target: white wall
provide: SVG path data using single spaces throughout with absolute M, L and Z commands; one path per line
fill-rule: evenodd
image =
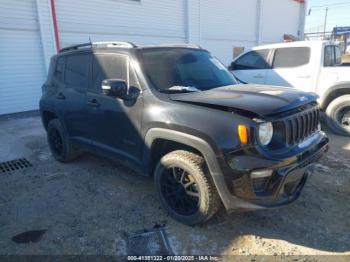
M 154 0 L 143 0 L 139 1 L 125 0 L 77 0 L 73 1 L 69 0 L 56 0 L 56 9 L 61 42 L 61 46 L 65 46 L 77 43 L 89 42 L 89 36 L 94 41 L 113 40 L 132 41 L 138 43 L 156 44 L 157 43 L 182 43 L 186 41 L 186 27 L 185 23 L 186 19 L 186 0 L 164 0 L 160 1 Z
M 38 103 L 41 93 L 41 86 L 44 81 L 46 73 L 43 51 L 40 38 L 39 26 L 38 25 L 36 4 L 34 0 L 2 0 L 0 3 L 0 115 L 10 113 L 38 109 Z
M 125 0 L 77 0 L 73 1 L 67 0 L 56 0 L 57 19 L 60 33 L 61 47 L 89 41 L 90 36 L 92 41 L 113 40 L 124 40 L 142 44 L 173 43 L 190 43 L 199 44 L 213 52 L 224 64 L 228 65 L 233 60 L 233 47 L 244 47 L 248 49 L 259 44 L 257 30 L 261 29 L 261 43 L 282 42 L 284 33 L 297 36 L 299 29 L 300 4 L 292 0 L 261 0 L 262 17 L 259 21 L 259 0 L 222 0 L 218 1 L 208 0 L 143 0 L 139 1 Z M 262 25 L 258 26 L 260 20 Z
M 239 47 L 243 46 L 249 48 L 256 45 L 256 22 L 257 17 L 256 0 L 246 0 L 242 1 L 222 0 L 218 1 L 206 0 L 202 0 L 200 9 L 201 17 L 201 45 L 214 53 L 224 64 L 228 65 L 233 60 L 233 47 L 237 46 Z
M 297 37 L 300 29 L 301 16 L 305 16 L 299 12 L 305 10 L 301 8 L 302 4 L 292 0 L 222 0 L 218 1 L 206 0 L 201 0 L 201 45 L 206 48 L 212 51 L 224 64 L 229 65 L 232 60 L 234 47 L 245 47 L 246 50 L 260 44 L 283 42 L 283 34 L 290 34 Z M 261 38 L 259 40 L 259 33 Z
M 295 1 L 289 0 L 265 0 L 264 3 L 263 10 L 264 10 L 262 22 L 263 22 L 263 43 L 267 44 L 268 43 L 283 42 L 283 34 L 290 34 L 298 37 L 300 17 L 299 15 L 301 10 L 300 8 L 301 4 Z

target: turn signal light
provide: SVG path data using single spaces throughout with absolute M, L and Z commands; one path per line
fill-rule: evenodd
M 244 125 L 240 124 L 239 126 L 238 124 L 238 135 L 241 143 L 243 144 L 247 144 L 248 142 L 248 128 Z

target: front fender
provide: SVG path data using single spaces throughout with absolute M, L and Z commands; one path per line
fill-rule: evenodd
M 218 193 L 226 209 L 232 209 L 233 207 L 242 208 L 243 205 L 246 208 L 257 208 L 257 206 L 243 201 L 236 197 L 231 194 L 227 186 L 221 169 L 215 152 L 208 142 L 202 139 L 192 135 L 178 131 L 174 130 L 159 128 L 153 128 L 148 130 L 145 137 L 145 147 L 143 155 L 145 161 L 149 161 L 150 156 L 149 151 L 151 147 L 153 142 L 157 139 L 164 139 L 184 144 L 192 147 L 199 151 L 203 156 L 205 160 Z

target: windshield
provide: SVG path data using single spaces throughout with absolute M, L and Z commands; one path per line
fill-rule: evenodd
M 158 91 L 165 92 L 188 92 L 203 91 L 223 86 L 238 84 L 234 77 L 225 67 L 222 63 L 205 50 L 200 50 L 175 48 L 173 49 L 147 49 L 141 51 L 141 61 L 144 72 L 150 82 Z

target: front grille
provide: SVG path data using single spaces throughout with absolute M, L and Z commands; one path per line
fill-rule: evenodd
M 317 108 L 315 108 L 310 110 L 304 111 L 298 114 L 284 120 L 283 122 L 285 130 L 285 141 L 287 145 L 293 145 L 299 143 L 304 140 L 310 136 L 318 130 L 319 119 L 320 115 L 320 110 Z
M 320 120 L 320 109 L 317 107 L 312 107 L 307 109 L 303 109 L 295 114 L 290 115 L 284 117 L 284 118 L 273 123 L 274 127 L 274 136 L 271 145 L 272 149 L 277 149 L 286 146 L 292 146 L 301 142 L 309 137 L 317 131 Z

